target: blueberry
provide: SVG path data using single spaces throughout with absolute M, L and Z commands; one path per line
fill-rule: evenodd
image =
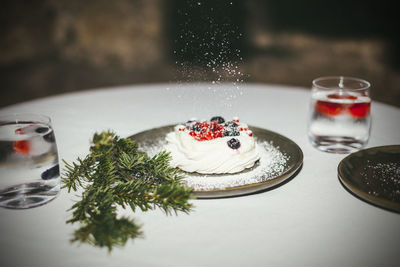
M 200 124 L 196 124 L 192 126 L 191 130 L 196 132 L 200 132 L 202 128 Z
M 232 121 L 229 121 L 224 124 L 225 129 L 225 133 L 224 136 L 239 136 L 240 134 L 238 127 L 238 124 Z
M 225 122 L 224 118 L 220 116 L 215 116 L 211 118 L 210 121 L 217 121 L 217 123 L 221 124 Z
M 229 121 L 227 122 L 223 125 L 227 128 L 237 128 L 238 126 L 238 124 L 232 121 Z
M 234 149 L 238 149 L 241 145 L 239 140 L 235 138 L 230 139 L 228 142 L 227 140 L 227 144 L 230 148 Z
M 239 130 L 236 128 L 226 128 L 225 133 L 224 131 L 224 136 L 239 136 L 240 134 Z
M 185 124 L 186 128 L 190 130 L 191 130 L 193 126 L 197 121 L 193 120 L 188 120 Z

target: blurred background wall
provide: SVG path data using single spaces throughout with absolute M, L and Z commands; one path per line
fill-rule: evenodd
M 0 80 L 1 86 L 0 107 L 35 98 L 73 91 L 118 85 L 185 81 L 194 82 L 201 81 L 267 83 L 301 86 L 309 88 L 313 78 L 328 75 L 354 76 L 368 80 L 373 84 L 372 95 L 374 99 L 400 107 L 400 57 L 396 10 L 393 3 L 384 1 L 320 1 L 316 0 L 300 1 L 278 0 L 213 0 L 118 0 L 114 1 L 100 0 L 95 1 L 47 0 L 24 1 L 20 0 L 7 0 L 2 2 L 0 37 Z

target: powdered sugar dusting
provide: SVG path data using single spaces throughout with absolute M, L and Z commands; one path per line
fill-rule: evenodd
M 193 173 L 187 173 L 183 180 L 186 185 L 193 188 L 196 191 L 200 191 L 221 190 L 234 187 L 258 183 L 273 179 L 282 174 L 289 158 L 289 156 L 284 154 L 270 142 L 264 141 L 258 141 L 256 145 L 261 159 L 251 168 L 236 174 L 204 175 Z M 167 144 L 165 140 L 160 139 L 156 142 L 140 144 L 140 149 L 146 152 L 149 156 L 153 156 L 163 150 L 164 145 Z
M 384 198 L 388 199 L 392 201 L 400 202 L 400 162 L 386 162 L 371 164 L 368 159 L 368 164 L 364 168 L 362 172 L 361 171 L 362 181 L 369 187 L 368 193 L 375 196 Z

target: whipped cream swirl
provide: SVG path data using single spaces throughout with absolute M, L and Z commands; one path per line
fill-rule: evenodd
M 228 136 L 216 138 L 211 140 L 199 141 L 192 137 L 187 130 L 181 130 L 186 127 L 182 125 L 176 125 L 174 131 L 167 134 L 166 139 L 167 143 L 164 148 L 171 154 L 172 158 L 170 165 L 181 169 L 188 172 L 195 172 L 203 174 L 213 174 L 236 173 L 253 166 L 260 157 L 256 143 L 250 131 L 242 131 L 239 136 Z M 236 149 L 229 147 L 227 142 L 234 137 L 240 141 L 240 147 Z M 241 123 L 240 127 L 247 128 L 246 124 Z

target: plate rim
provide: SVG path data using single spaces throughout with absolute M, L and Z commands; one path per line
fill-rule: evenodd
M 241 185 L 222 189 L 202 190 L 193 190 L 193 194 L 196 199 L 206 199 L 221 198 L 234 197 L 246 195 L 251 194 L 273 188 L 281 184 L 287 180 L 295 175 L 301 168 L 303 164 L 304 160 L 304 154 L 302 150 L 299 145 L 292 140 L 285 136 L 270 130 L 259 127 L 248 125 L 248 127 L 254 131 L 261 131 L 265 132 L 283 140 L 290 143 L 296 150 L 299 157 L 293 166 L 287 170 L 277 177 L 265 181 L 254 183 Z M 129 136 L 128 138 L 134 140 L 135 135 L 144 134 L 156 130 L 169 128 L 173 129 L 177 124 L 170 124 L 166 125 L 152 128 L 147 130 L 141 131 Z
M 337 169 L 339 179 L 346 189 L 361 199 L 369 203 L 388 210 L 393 211 L 400 213 L 400 203 L 394 202 L 387 199 L 372 195 L 362 190 L 357 187 L 344 175 L 343 170 L 345 162 L 351 158 L 366 152 L 371 151 L 381 151 L 387 149 L 393 148 L 397 148 L 400 153 L 400 145 L 394 145 L 388 145 L 372 147 L 360 150 L 356 152 L 352 153 L 348 155 L 339 162 Z

